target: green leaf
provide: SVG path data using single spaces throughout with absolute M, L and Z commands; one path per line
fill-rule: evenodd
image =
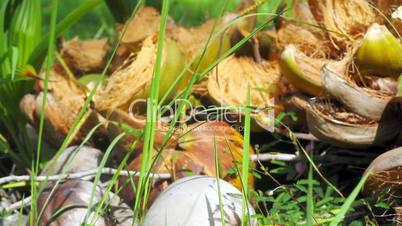
M 78 22 L 81 18 L 92 10 L 103 2 L 103 0 L 87 0 L 81 4 L 71 12 L 57 24 L 56 29 L 56 36 L 60 35 L 66 30 L 74 24 Z M 29 59 L 29 63 L 34 66 L 37 70 L 41 68 L 44 58 L 45 58 L 50 34 L 47 34 L 43 37 L 42 37 L 40 42 L 35 48 L 32 54 Z
M 369 172 L 364 175 L 360 180 L 356 187 L 354 188 L 352 192 L 347 198 L 342 206 L 340 210 L 336 215 L 334 220 L 330 223 L 330 226 L 337 226 L 344 218 L 346 214 L 350 209 L 353 202 L 356 198 L 371 172 L 370 170 Z

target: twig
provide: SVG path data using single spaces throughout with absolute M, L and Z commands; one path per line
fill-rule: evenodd
M 0 212 L 6 211 L 4 212 L 10 212 L 20 209 L 20 208 L 25 206 L 29 206 L 31 202 L 31 197 L 27 197 L 8 206 L 3 208 L 0 208 Z
M 92 169 L 94 170 L 90 170 L 76 173 L 66 174 L 62 174 L 47 176 L 39 176 L 34 179 L 37 181 L 55 181 L 60 180 L 75 179 L 85 177 L 95 177 L 98 172 L 101 169 Z M 12 175 L 6 177 L 0 178 L 0 185 L 5 183 L 14 182 L 31 181 L 31 176 L 27 175 L 19 176 Z M 170 179 L 171 175 L 167 173 L 159 174 L 150 173 L 149 177 L 153 178 L 162 179 Z M 139 172 L 135 171 L 121 171 L 118 175 L 125 176 L 139 176 L 140 174 Z M 105 174 L 112 175 L 116 174 L 118 172 L 116 169 L 110 168 L 104 168 L 102 169 L 101 170 L 101 174 Z
M 257 154 L 251 155 L 251 160 L 254 161 L 268 161 L 272 160 L 287 161 L 292 162 L 290 161 L 295 161 L 300 160 L 300 156 L 299 156 L 295 154 L 277 153 L 265 153 L 261 154 Z
M 321 141 L 313 135 L 309 133 L 299 133 L 293 132 L 293 135 L 300 140 L 315 141 Z M 277 128 L 276 127 L 275 132 L 276 132 L 282 135 L 289 137 L 289 135 L 288 133 L 281 130 Z

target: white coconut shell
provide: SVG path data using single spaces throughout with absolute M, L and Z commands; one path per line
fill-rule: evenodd
M 149 210 L 145 218 L 144 226 L 159 226 L 163 225 L 176 226 L 218 226 L 222 225 L 221 213 L 219 206 L 218 180 L 214 177 L 202 176 L 193 176 L 180 179 L 169 186 L 155 201 Z M 226 226 L 236 226 L 241 225 L 242 205 L 242 193 L 232 185 L 220 179 L 219 183 L 221 194 L 221 198 L 225 223 Z M 253 207 L 249 204 L 249 210 L 247 215 L 251 216 L 255 214 Z M 256 220 L 250 218 L 251 224 L 246 225 L 257 225 Z

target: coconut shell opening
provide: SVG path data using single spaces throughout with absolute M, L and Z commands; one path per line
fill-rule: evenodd
M 368 167 L 365 174 L 371 172 L 364 186 L 363 191 L 365 194 L 370 195 L 377 197 L 381 195 L 384 195 L 393 199 L 402 195 L 401 188 L 402 190 L 402 148 L 397 148 L 386 152 L 382 154 L 372 161 L 372 162 Z
M 306 109 L 307 121 L 310 131 L 313 135 L 323 141 L 331 144 L 337 146 L 351 148 L 365 148 L 373 145 L 376 140 L 378 126 L 377 122 L 364 117 L 349 111 L 340 103 L 330 99 L 320 98 L 319 99 L 314 98 L 310 102 Z

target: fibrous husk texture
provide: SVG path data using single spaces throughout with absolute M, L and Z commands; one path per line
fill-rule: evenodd
M 329 31 L 328 34 L 331 41 L 333 41 L 334 46 L 339 48 L 346 47 L 351 43 L 349 42 L 362 36 L 368 27 L 375 22 L 376 16 L 374 9 L 370 6 L 368 1 L 364 0 L 309 0 L 310 7 L 311 11 L 319 24 Z
M 57 146 L 62 143 L 71 127 L 78 113 L 84 104 L 86 93 L 84 86 L 80 85 L 76 80 L 69 78 L 59 65 L 55 65 L 50 72 L 49 81 L 49 91 L 46 98 L 45 113 L 45 121 L 44 128 L 45 138 L 51 143 Z M 26 94 L 22 99 L 20 103 L 20 108 L 30 123 L 36 127 L 40 126 L 39 125 L 44 93 L 42 92 L 43 84 L 40 80 L 37 84 L 38 94 Z M 89 108 L 84 117 L 84 122 L 81 128 L 73 139 L 71 143 L 77 143 L 83 140 L 88 131 L 99 123 L 100 116 L 90 109 Z M 44 77 L 44 72 L 40 76 Z
M 186 53 L 190 57 L 194 56 L 194 54 L 200 53 L 205 45 L 212 30 L 215 21 L 208 21 L 198 27 L 194 27 L 188 28 L 176 26 L 169 30 L 168 29 L 168 34 L 171 38 L 177 42 L 182 51 Z M 215 28 L 215 33 L 216 31 L 220 28 Z
M 293 23 L 287 23 L 277 31 L 277 44 L 280 49 L 284 49 L 287 45 L 291 44 L 295 45 L 298 49 L 307 55 L 311 57 L 324 58 L 328 57 L 331 48 L 328 40 L 326 40 L 324 35 L 319 33 L 320 32 L 315 32 L 310 29 L 303 26 L 299 26 Z
M 278 65 L 275 63 L 264 61 L 260 64 L 257 64 L 252 58 L 246 57 L 237 57 L 233 55 L 224 60 L 209 74 L 208 83 L 208 91 L 211 97 L 222 106 L 246 106 L 247 94 L 249 87 L 250 89 L 250 101 L 252 106 L 259 107 L 274 107 L 270 101 L 270 100 L 274 95 L 276 83 L 278 82 L 280 78 Z
M 366 0 L 300 0 L 293 3 L 292 10 L 295 19 L 288 21 L 284 21 L 282 26 L 278 31 L 278 42 L 280 47 L 284 47 L 288 44 L 294 44 L 308 56 L 331 57 L 336 58 L 340 56 L 352 42 L 362 36 L 369 25 L 376 21 L 376 13 Z
M 67 41 L 63 42 L 61 51 L 60 52 L 63 59 L 71 69 L 75 72 L 81 73 L 90 72 L 98 72 L 102 70 L 105 63 L 105 59 L 108 47 L 108 43 L 107 39 L 93 40 L 80 40 L 77 38 Z
M 157 48 L 157 40 L 155 36 L 150 36 L 143 42 L 141 50 L 136 55 L 132 55 L 120 68 L 113 72 L 110 78 L 106 80 L 104 85 L 100 88 L 94 98 L 96 107 L 98 110 L 102 110 L 119 108 L 127 109 L 134 100 L 148 97 L 153 76 L 154 66 L 156 62 Z M 175 43 L 167 38 L 164 43 L 164 47 L 162 52 L 161 73 L 161 81 L 159 91 L 159 95 L 162 96 L 172 84 L 183 68 L 184 61 Z M 182 79 L 179 86 L 185 83 L 185 79 Z
M 365 193 L 368 195 L 372 195 L 377 196 L 383 195 L 387 198 L 390 198 L 396 201 L 400 204 L 402 200 L 396 200 L 401 196 L 402 180 L 402 148 L 397 148 L 386 152 L 382 154 L 372 161 L 372 162 L 368 167 L 365 173 L 371 172 L 364 186 L 363 191 Z
M 158 11 L 154 8 L 150 7 L 142 7 L 137 12 L 132 20 L 127 22 L 126 29 L 124 35 L 121 40 L 121 44 L 129 49 L 133 52 L 137 51 L 140 47 L 141 42 L 159 30 L 160 22 L 160 15 Z M 124 31 L 124 25 L 117 25 L 117 32 L 119 38 Z

